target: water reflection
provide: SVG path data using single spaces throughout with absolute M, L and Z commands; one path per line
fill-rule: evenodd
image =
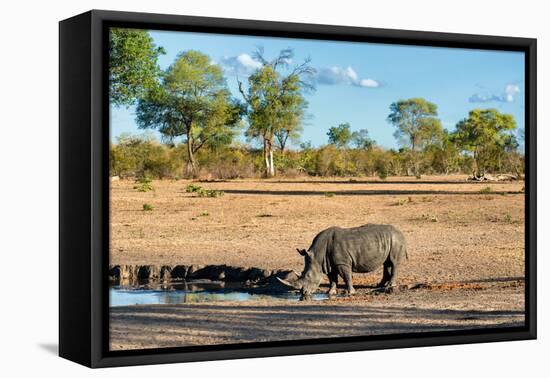
M 282 291 L 274 292 L 258 289 L 245 288 L 240 285 L 221 282 L 204 281 L 184 282 L 177 282 L 150 284 L 144 284 L 137 286 L 128 286 L 123 285 L 111 286 L 109 290 L 110 304 L 111 307 L 146 304 L 175 304 L 199 302 L 224 301 L 250 301 L 266 299 L 284 299 L 294 301 L 299 301 L 300 295 L 296 292 Z M 316 293 L 313 297 L 314 300 L 322 300 L 327 299 L 327 295 L 320 293 Z

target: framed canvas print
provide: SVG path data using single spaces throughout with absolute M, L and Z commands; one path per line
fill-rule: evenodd
M 530 339 L 536 338 L 536 40 L 531 39 L 103 11 L 92 11 L 60 22 L 60 356 L 91 367 L 144 364 Z

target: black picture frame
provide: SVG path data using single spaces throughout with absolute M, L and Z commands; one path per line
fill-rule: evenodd
M 90 367 L 101 367 L 289 355 L 488 342 L 535 339 L 537 326 L 536 309 L 536 39 L 336 26 L 153 14 L 93 10 L 60 22 L 59 37 L 59 173 L 59 356 Z M 108 119 L 107 28 L 114 26 L 134 27 L 148 29 L 331 40 L 514 51 L 525 52 L 525 152 L 526 160 L 525 183 L 525 252 L 525 285 L 526 323 L 524 327 L 357 337 L 209 346 L 120 351 L 108 351 L 108 296 L 109 190 L 108 167 L 109 127 Z

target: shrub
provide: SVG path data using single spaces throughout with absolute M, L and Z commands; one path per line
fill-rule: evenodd
M 409 148 L 385 149 L 379 146 L 371 146 L 367 148 L 349 148 L 330 145 L 315 147 L 308 142 L 301 144 L 299 149 L 288 149 L 283 153 L 274 150 L 274 162 L 277 176 L 296 177 L 304 174 L 312 176 L 377 176 L 382 180 L 392 175 L 411 175 L 415 173 L 411 167 L 415 164 L 419 166 L 417 173 L 430 174 L 471 173 L 475 166 L 473 157 L 463 153 L 451 143 L 430 145 L 413 155 Z M 159 143 L 149 133 L 140 135 L 121 135 L 116 142 L 110 145 L 109 168 L 111 176 L 118 176 L 123 179 L 130 177 L 170 178 L 189 177 L 191 173 L 186 169 L 188 158 L 185 144 L 181 143 L 176 145 Z M 264 165 L 261 148 L 235 143 L 228 145 L 200 149 L 195 155 L 197 167 L 192 176 L 212 179 L 227 179 L 260 177 L 264 170 Z M 524 155 L 520 150 L 499 150 L 486 165 L 487 172 L 511 173 L 520 177 L 524 171 Z
M 145 176 L 142 176 L 136 180 L 137 185 L 133 186 L 135 187 L 133 188 L 139 192 L 144 192 L 153 191 L 154 189 L 152 185 L 152 181 L 149 177 Z
M 196 192 L 199 198 L 200 197 L 206 197 L 215 198 L 220 197 L 224 195 L 224 192 L 219 190 L 212 190 L 202 189 L 202 188 Z
M 186 188 L 186 192 L 189 193 L 196 193 L 198 197 L 209 197 L 213 198 L 220 197 L 224 195 L 224 192 L 219 190 L 211 190 L 205 189 L 200 186 L 193 184 L 188 184 Z
M 261 151 L 237 145 L 229 147 L 212 150 L 200 150 L 196 157 L 198 162 L 199 169 L 196 176 L 201 178 L 212 179 L 232 179 L 250 177 L 259 177 L 263 169 L 263 162 L 261 158 Z
M 202 187 L 194 184 L 188 184 L 186 187 L 186 192 L 189 193 L 194 193 L 203 190 Z
M 408 199 L 404 198 L 403 199 L 399 199 L 395 204 L 395 206 L 402 206 L 408 203 L 409 202 Z
M 152 211 L 154 209 L 153 205 L 152 205 L 148 203 L 144 203 L 143 206 L 143 211 Z
M 422 214 L 421 219 L 426 220 L 432 222 L 438 222 L 438 219 L 436 215 L 424 214 Z
M 479 193 L 483 194 L 487 194 L 492 192 L 492 191 L 491 187 L 487 186 L 479 190 Z
M 119 136 L 117 145 L 110 145 L 110 157 L 109 161 L 110 169 L 110 174 L 122 177 L 139 177 L 146 176 L 160 178 L 167 177 L 173 175 L 180 166 L 182 161 L 181 157 L 174 153 L 173 149 L 161 144 L 154 140 L 151 136 L 145 134 L 136 136 L 126 135 Z

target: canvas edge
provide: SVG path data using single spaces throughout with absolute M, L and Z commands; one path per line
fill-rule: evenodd
M 536 335 L 536 39 L 447 33 L 439 33 L 276 22 L 211 18 L 93 10 L 76 17 L 60 22 L 60 275 L 60 356 L 91 367 L 102 367 L 260 357 L 382 349 L 535 339 Z M 441 336 L 426 336 L 418 333 L 414 338 L 393 338 L 386 340 L 371 340 L 347 342 L 336 339 L 330 343 L 302 345 L 283 345 L 246 348 L 246 346 L 231 349 L 190 352 L 174 352 L 168 349 L 142 350 L 139 354 L 117 356 L 107 352 L 108 341 L 105 334 L 107 320 L 104 307 L 108 300 L 105 295 L 105 256 L 108 252 L 108 226 L 105 218 L 108 208 L 108 181 L 105 175 L 105 146 L 109 134 L 102 126 L 107 121 L 103 88 L 106 84 L 103 58 L 105 38 L 103 24 L 112 22 L 124 24 L 140 23 L 177 29 L 183 25 L 215 30 L 221 29 L 275 35 L 299 33 L 302 37 L 337 39 L 355 36 L 364 39 L 429 45 L 476 48 L 513 49 L 526 52 L 529 62 L 526 73 L 528 127 L 526 137 L 528 148 L 528 181 L 525 192 L 529 194 L 526 210 L 528 222 L 526 238 L 529 248 L 526 270 L 529 278 L 526 288 L 528 317 L 526 330 L 503 331 L 484 334 Z M 61 48 L 62 25 L 89 17 L 90 56 L 87 62 L 83 59 L 76 63 L 90 66 L 90 115 L 83 121 L 89 125 L 90 197 L 74 194 L 62 200 L 64 192 L 71 183 L 66 172 L 62 173 L 62 149 L 68 147 L 62 134 L 66 133 L 66 120 L 62 123 L 62 113 L 68 105 L 86 102 L 86 94 L 62 99 L 63 80 L 68 80 L 66 73 L 61 71 L 61 63 L 71 52 L 67 47 Z M 76 315 L 76 311 L 67 309 L 66 303 L 75 298 L 61 299 L 62 294 L 74 297 L 78 291 L 67 287 L 67 249 L 62 246 L 62 229 L 67 230 L 64 214 L 72 201 L 78 202 L 89 201 L 90 243 L 89 249 L 83 248 L 77 263 L 84 265 L 88 264 L 89 278 L 79 278 L 79 286 L 86 284 L 89 293 L 88 316 L 74 324 L 68 325 L 65 321 Z M 79 352 L 69 351 L 66 335 L 68 328 L 83 336 L 80 343 L 90 340 L 90 345 Z M 85 160 L 84 151 L 77 155 Z

